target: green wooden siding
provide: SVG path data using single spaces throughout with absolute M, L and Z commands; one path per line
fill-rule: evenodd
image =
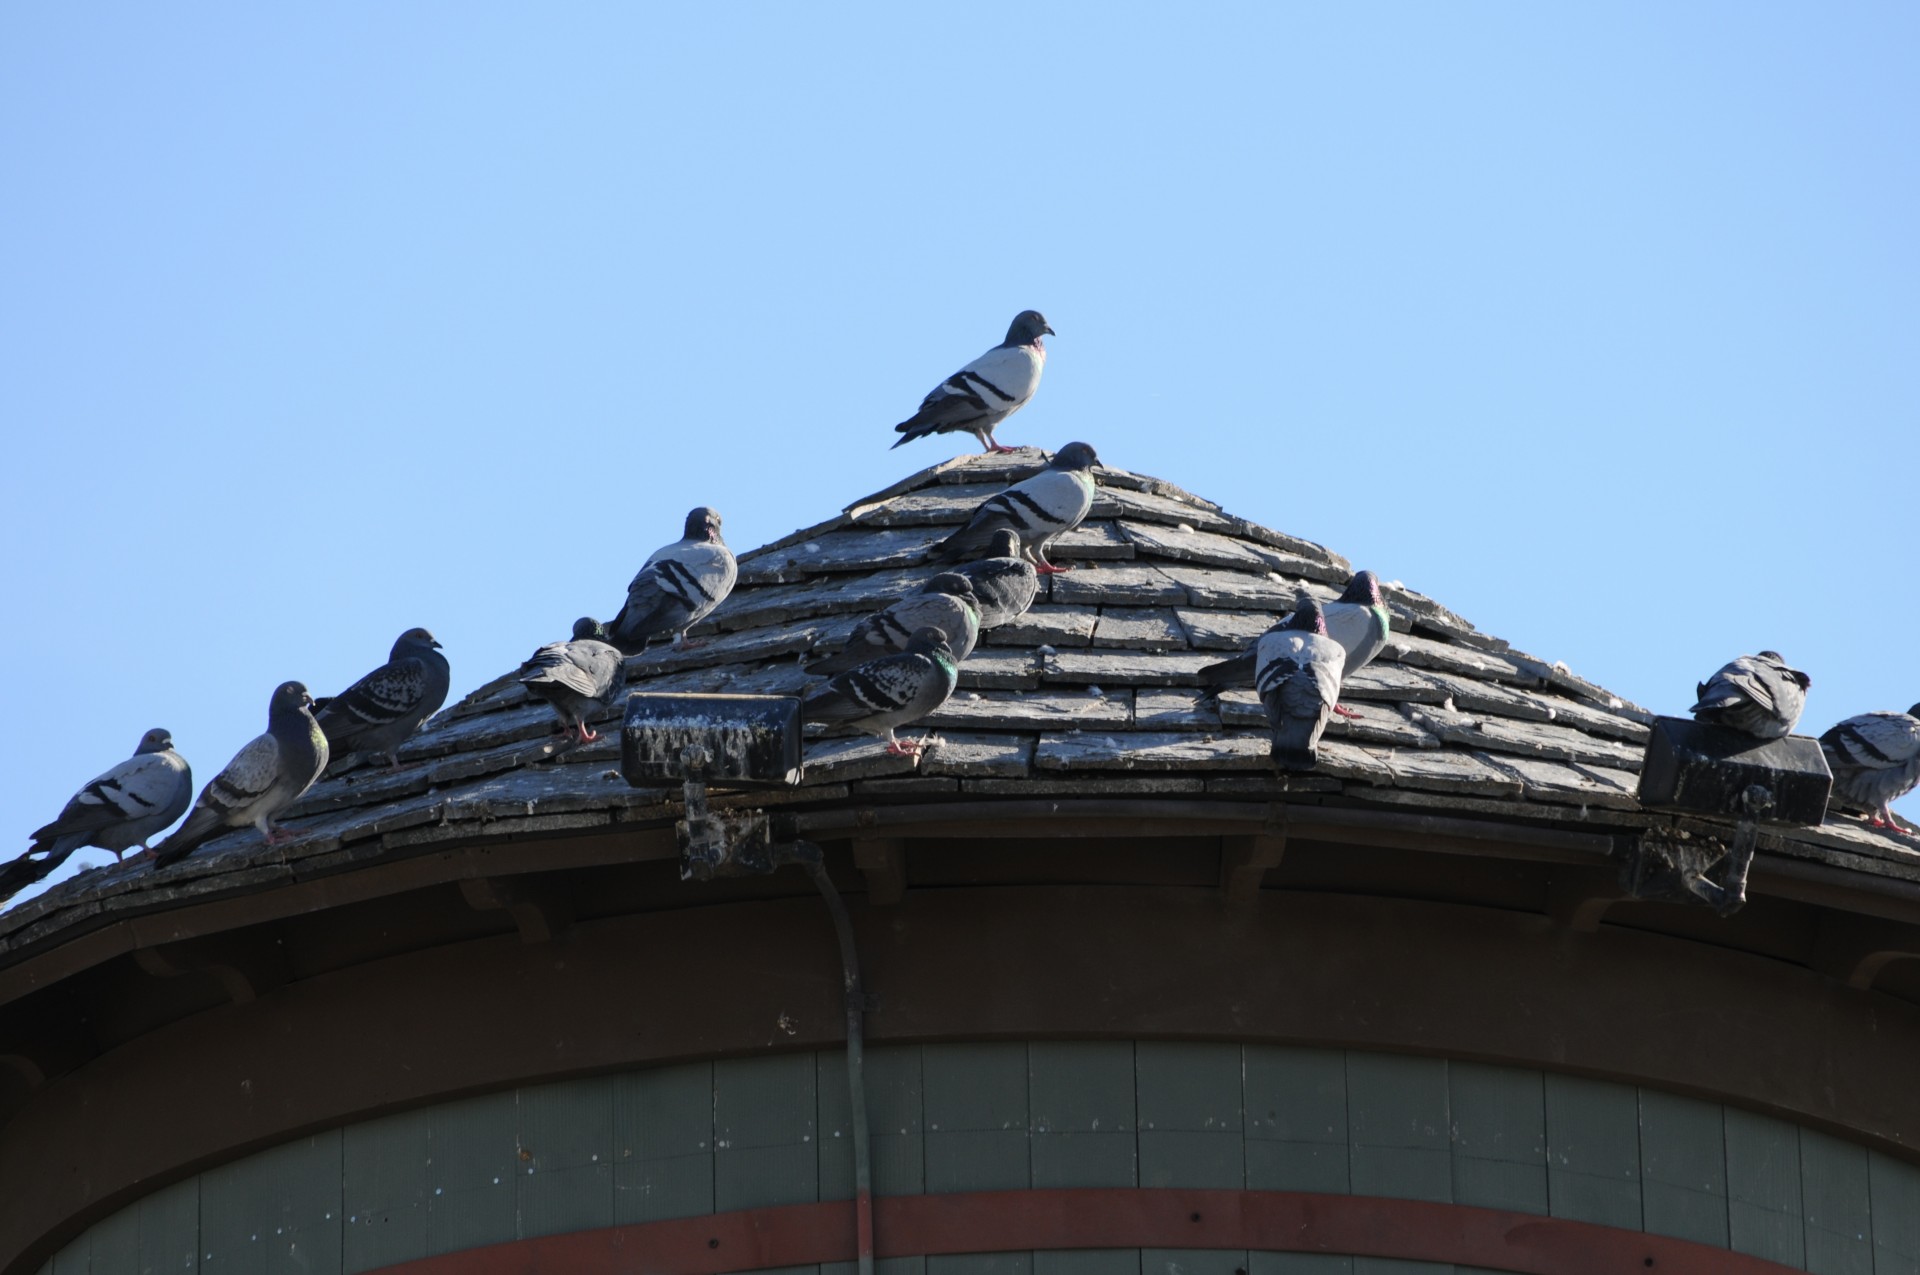
M 1802 1206 L 1799 1129 L 1786 1122 L 1728 1107 L 1724 1112 L 1730 1245 L 1733 1250 L 1789 1266 L 1803 1267 L 1806 1252 Z
M 874 1178 L 880 1196 L 1038 1187 L 1118 1187 L 1301 1190 L 1455 1202 L 1647 1230 L 1835 1275 L 1920 1275 L 1920 1167 L 1777 1119 L 1645 1089 L 1523 1069 L 1356 1051 L 1186 1042 L 1083 1041 L 964 1043 L 870 1049 L 866 1069 Z M 40 1275 L 161 1275 L 172 1272 L 352 1275 L 415 1258 L 519 1238 L 852 1195 L 852 1158 L 844 1055 L 828 1050 L 665 1067 L 469 1098 L 293 1141 L 154 1193 L 94 1226 L 47 1262 Z M 1359 1257 L 1181 1249 L 1118 1249 L 887 1259 L 881 1275 L 1426 1275 L 1451 1267 Z M 804 1275 L 850 1275 L 845 1263 L 805 1269 Z
M 1256 1046 L 1244 1048 L 1244 1088 L 1247 1189 L 1290 1190 L 1343 1194 L 1351 1190 L 1346 1059 L 1342 1051 Z
M 1552 1216 L 1635 1230 L 1642 1228 L 1641 1179 L 1637 1090 L 1629 1086 L 1548 1073 L 1544 1080 L 1548 1165 L 1549 1211 Z
M 1448 1063 L 1449 1099 L 1452 1120 L 1451 1161 L 1454 1203 L 1545 1215 L 1549 1210 L 1545 1125 L 1544 1077 L 1537 1071 L 1468 1063 Z

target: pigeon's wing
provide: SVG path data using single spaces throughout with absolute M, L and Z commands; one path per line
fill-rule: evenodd
M 851 632 L 841 650 L 808 666 L 809 673 L 828 674 L 853 670 L 864 663 L 904 649 L 912 633 L 924 623 L 938 622 L 917 620 L 917 614 L 925 608 L 913 604 L 924 602 L 924 598 L 910 596 L 860 621 Z
M 655 552 L 630 584 L 627 600 L 610 629 L 625 646 L 642 645 L 649 639 L 681 631 L 705 616 L 730 593 L 737 577 L 737 564 L 726 546 L 711 543 L 682 541 Z
M 984 402 L 1005 412 L 1016 410 L 1026 402 L 1037 388 L 1045 362 L 1027 345 L 1001 346 L 991 349 L 965 366 L 940 388 L 945 389 L 956 381 L 963 382 L 974 390 Z
M 1249 648 L 1239 654 L 1201 668 L 1198 675 L 1201 685 L 1214 691 L 1227 689 L 1253 687 L 1258 656 L 1254 648 Z
M 894 426 L 903 436 L 894 446 L 927 435 L 981 427 L 988 428 L 1025 404 L 1037 387 L 1044 363 L 1026 346 L 997 346 L 974 360 L 929 392 L 913 417 Z
M 912 703 L 935 673 L 932 661 L 920 654 L 902 654 L 870 661 L 856 669 L 834 676 L 827 684 L 809 695 L 802 706 L 805 720 L 824 723 L 846 723 L 900 711 Z
M 620 665 L 617 652 L 609 660 L 607 653 L 613 650 L 604 643 L 584 639 L 542 647 L 522 667 L 521 683 L 546 683 L 561 686 L 587 698 L 597 698 L 607 690 L 614 668 Z
M 197 804 L 225 816 L 244 809 L 266 794 L 281 779 L 282 757 L 279 742 L 270 733 L 260 735 L 248 743 L 204 789 Z
M 1038 577 L 1032 564 L 1018 558 L 989 558 L 955 566 L 951 570 L 966 575 L 973 583 L 974 591 L 981 604 L 980 624 L 983 629 L 1003 624 L 1024 614 L 1032 604 L 1038 592 Z
M 1091 482 L 1070 471 L 1048 470 L 983 500 L 966 526 L 934 547 L 933 554 L 948 561 L 978 555 L 989 547 L 995 533 L 1003 528 L 1013 530 L 1028 549 L 1078 525 L 1092 505 Z
M 1920 720 L 1903 713 L 1869 713 L 1843 720 L 1821 736 L 1820 741 L 1829 758 L 1844 765 L 1865 770 L 1900 770 L 1920 758 Z
M 368 674 L 339 695 L 329 699 L 316 716 L 331 744 L 343 750 L 362 733 L 392 724 L 417 711 L 428 696 L 430 679 L 426 662 L 415 655 L 388 663 Z
M 67 804 L 57 819 L 33 833 L 32 840 L 39 841 L 79 834 L 90 835 L 127 821 L 159 814 L 177 799 L 181 785 L 191 783 L 178 767 L 171 764 L 163 754 L 147 753 L 126 759 L 86 784 Z
M 1709 684 L 1709 691 L 1718 690 L 1722 693 L 1730 690 L 1771 712 L 1778 708 L 1781 695 L 1781 678 L 1777 671 L 1763 663 L 1742 657 L 1720 670 Z
M 166 866 L 187 856 L 199 845 L 232 823 L 244 822 L 244 818 L 234 818 L 269 792 L 280 778 L 283 765 L 281 747 L 269 732 L 252 739 L 202 790 L 187 818 L 174 833 L 154 847 L 156 868 Z

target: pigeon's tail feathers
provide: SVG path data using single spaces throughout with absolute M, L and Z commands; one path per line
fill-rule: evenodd
M 202 844 L 220 832 L 225 824 L 220 812 L 206 806 L 196 806 L 178 830 L 154 847 L 154 865 L 156 869 L 165 867 L 186 857 Z
M 1199 671 L 1200 684 L 1211 692 L 1235 688 L 1251 688 L 1255 681 L 1257 655 L 1255 650 L 1250 648 L 1242 653 L 1203 667 Z
M 960 562 L 983 556 L 995 541 L 995 533 L 1005 525 L 996 519 L 976 517 L 975 521 L 961 528 L 932 548 L 930 553 L 933 558 L 945 562 Z
M 1317 746 L 1297 747 L 1291 744 L 1283 745 L 1277 738 L 1271 749 L 1271 756 L 1277 767 L 1284 770 L 1300 772 L 1310 771 L 1317 766 Z
M 22 889 L 39 881 L 56 869 L 75 851 L 86 843 L 86 834 L 69 834 L 47 838 L 44 830 L 34 835 L 34 843 L 30 849 L 15 860 L 0 866 L 0 902 L 4 902 Z

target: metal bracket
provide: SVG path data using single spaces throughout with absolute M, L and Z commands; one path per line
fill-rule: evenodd
M 1757 827 L 1750 821 L 1741 822 L 1729 842 L 1706 834 L 1695 835 L 1679 830 L 1649 830 L 1629 844 L 1620 879 L 1627 894 L 1634 899 L 1710 906 L 1719 916 L 1728 916 L 1744 907 L 1747 876 L 1757 842 Z M 1716 881 L 1710 871 L 1724 862 L 1725 866 Z

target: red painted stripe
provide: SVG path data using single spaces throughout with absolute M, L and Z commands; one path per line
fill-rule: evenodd
M 1085 1248 L 1187 1248 L 1329 1253 L 1429 1261 L 1540 1275 L 1772 1275 L 1792 1268 L 1701 1244 L 1560 1219 L 1432 1202 L 1286 1192 L 1161 1189 L 1064 1189 L 889 1197 L 872 1201 L 878 1257 Z M 522 1240 L 392 1265 L 376 1275 L 696 1275 L 853 1260 L 856 1246 L 853 1200 L 774 1207 Z

